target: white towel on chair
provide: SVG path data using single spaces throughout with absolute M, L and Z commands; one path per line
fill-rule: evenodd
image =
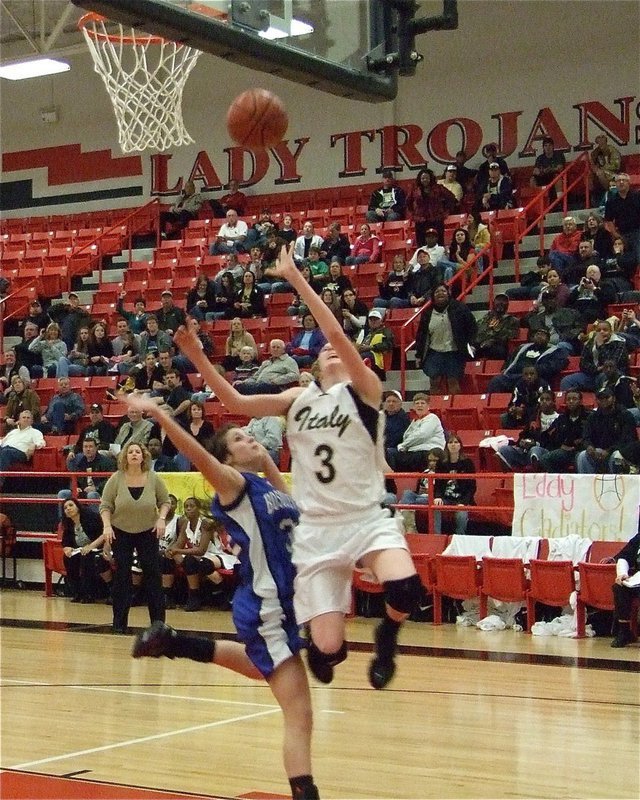
M 587 556 L 588 551 L 592 544 L 592 540 L 578 536 L 577 534 L 570 534 L 569 536 L 549 540 L 549 550 L 548 561 L 561 561 L 566 560 L 570 561 L 575 565 L 581 561 L 585 561 Z
M 531 559 L 537 557 L 541 537 L 524 537 L 496 536 L 493 540 L 491 552 L 491 557 L 502 558 L 519 558 L 525 563 L 529 563 Z
M 454 534 L 447 548 L 443 551 L 443 555 L 467 556 L 474 555 L 477 560 L 481 560 L 484 556 L 491 556 L 491 536 L 484 536 L 462 535 Z

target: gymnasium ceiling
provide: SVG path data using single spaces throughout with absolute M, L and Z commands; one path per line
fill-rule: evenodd
M 87 51 L 82 34 L 77 28 L 77 22 L 84 12 L 67 0 L 0 0 L 0 63 L 39 55 L 51 57 L 69 55 L 75 52 Z

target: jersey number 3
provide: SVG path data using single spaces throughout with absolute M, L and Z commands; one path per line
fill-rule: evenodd
M 314 456 L 319 457 L 322 465 L 322 469 L 315 472 L 317 479 L 324 484 L 328 484 L 332 482 L 336 475 L 336 471 L 332 461 L 334 454 L 333 449 L 327 445 L 319 445 L 314 452 Z

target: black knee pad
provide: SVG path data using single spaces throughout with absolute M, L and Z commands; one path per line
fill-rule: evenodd
M 317 664 L 330 666 L 332 667 L 337 665 L 346 660 L 348 650 L 346 641 L 343 642 L 339 650 L 333 653 L 325 653 L 317 648 L 317 646 L 310 640 L 308 648 L 309 659 Z
M 161 557 L 161 571 L 163 575 L 171 575 L 175 573 L 175 562 L 171 559 L 165 557 Z
M 182 566 L 186 575 L 198 575 L 200 572 L 200 568 L 199 559 L 194 556 L 190 555 L 186 555 L 183 560 Z
M 384 582 L 385 596 L 385 602 L 394 610 L 401 613 L 411 614 L 417 609 L 421 595 L 421 589 L 422 585 L 418 575 L 416 574 L 406 578 Z

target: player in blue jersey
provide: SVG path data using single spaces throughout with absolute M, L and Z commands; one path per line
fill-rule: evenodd
M 165 623 L 155 623 L 136 637 L 132 653 L 134 657 L 181 657 L 222 666 L 251 678 L 265 678 L 284 714 L 284 763 L 294 800 L 316 800 L 320 798 L 311 773 L 311 747 L 312 713 L 309 686 L 300 651 L 306 644 L 300 636 L 293 605 L 294 568 L 290 556 L 290 535 L 298 520 L 299 513 L 282 477 L 264 447 L 235 425 L 225 426 L 216 433 L 209 453 L 167 413 L 147 398 L 127 398 L 130 404 L 147 412 L 158 421 L 176 446 L 217 490 L 212 506 L 212 515 L 223 524 L 235 547 L 239 561 L 239 585 L 234 595 L 233 619 L 241 643 L 180 634 Z
M 283 247 L 276 267 L 279 276 L 290 283 L 304 301 L 328 340 L 318 356 L 319 381 L 305 388 L 295 386 L 279 394 L 242 396 L 217 373 L 203 354 L 193 331 L 181 329 L 174 339 L 226 407 L 235 412 L 250 416 L 287 415 L 286 433 L 292 457 L 292 494 L 301 511 L 301 522 L 294 534 L 292 558 L 297 570 L 294 600 L 298 622 L 309 625 L 310 637 L 308 659 L 311 671 L 323 683 L 332 681 L 335 665 L 346 659 L 345 616 L 350 609 L 353 568 L 366 567 L 385 589 L 386 615 L 375 631 L 376 651 L 369 668 L 369 681 L 376 690 L 385 687 L 394 676 L 398 634 L 402 623 L 418 605 L 422 587 L 398 522 L 382 507 L 384 462 L 380 409 L 382 390 L 380 379 L 366 365 L 336 319 L 295 266 L 290 251 Z

